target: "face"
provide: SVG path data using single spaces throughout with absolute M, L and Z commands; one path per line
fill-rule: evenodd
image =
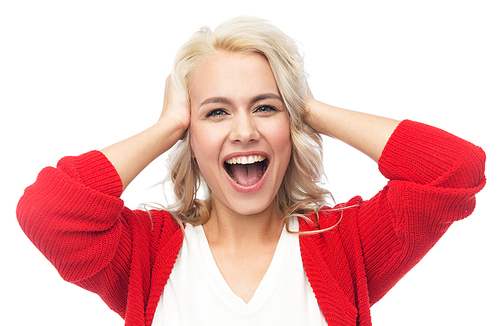
M 283 102 L 279 94 L 277 85 L 268 62 L 263 56 L 256 54 L 239 54 L 222 52 L 205 60 L 195 69 L 191 82 L 191 121 L 190 130 L 192 150 L 200 169 L 213 193 L 213 204 L 219 212 L 222 209 L 242 215 L 251 215 L 261 213 L 272 208 L 290 159 L 291 151 L 290 128 L 288 116 Z

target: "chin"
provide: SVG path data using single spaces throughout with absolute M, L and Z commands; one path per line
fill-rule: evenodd
M 235 199 L 236 202 L 232 203 L 230 202 L 226 204 L 228 208 L 237 214 L 245 216 L 257 215 L 263 213 L 267 211 L 271 211 L 274 209 L 273 204 L 276 203 L 275 197 L 270 200 L 263 199 L 262 197 L 258 198 L 251 199 L 246 196 L 248 198 L 239 199 Z

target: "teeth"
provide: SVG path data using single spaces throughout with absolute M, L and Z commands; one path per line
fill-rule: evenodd
M 265 160 L 265 157 L 261 155 L 252 155 L 250 156 L 246 156 L 234 157 L 225 161 L 228 164 L 252 164 L 256 162 L 260 162 Z

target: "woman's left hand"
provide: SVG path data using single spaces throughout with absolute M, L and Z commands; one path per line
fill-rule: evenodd
M 311 97 L 306 100 L 309 107 L 309 111 L 305 121 L 313 128 L 320 133 L 340 140 L 359 150 L 377 162 L 389 138 L 399 123 L 399 121 L 359 112 L 344 109 L 329 105 L 316 100 Z

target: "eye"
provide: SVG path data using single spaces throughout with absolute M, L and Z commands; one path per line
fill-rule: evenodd
M 215 110 L 211 110 L 207 115 L 207 117 L 219 117 L 225 115 L 227 112 L 225 110 L 221 109 L 213 109 Z
M 276 111 L 278 110 L 274 107 L 269 105 L 264 105 L 257 107 L 255 110 L 255 112 L 271 112 Z

